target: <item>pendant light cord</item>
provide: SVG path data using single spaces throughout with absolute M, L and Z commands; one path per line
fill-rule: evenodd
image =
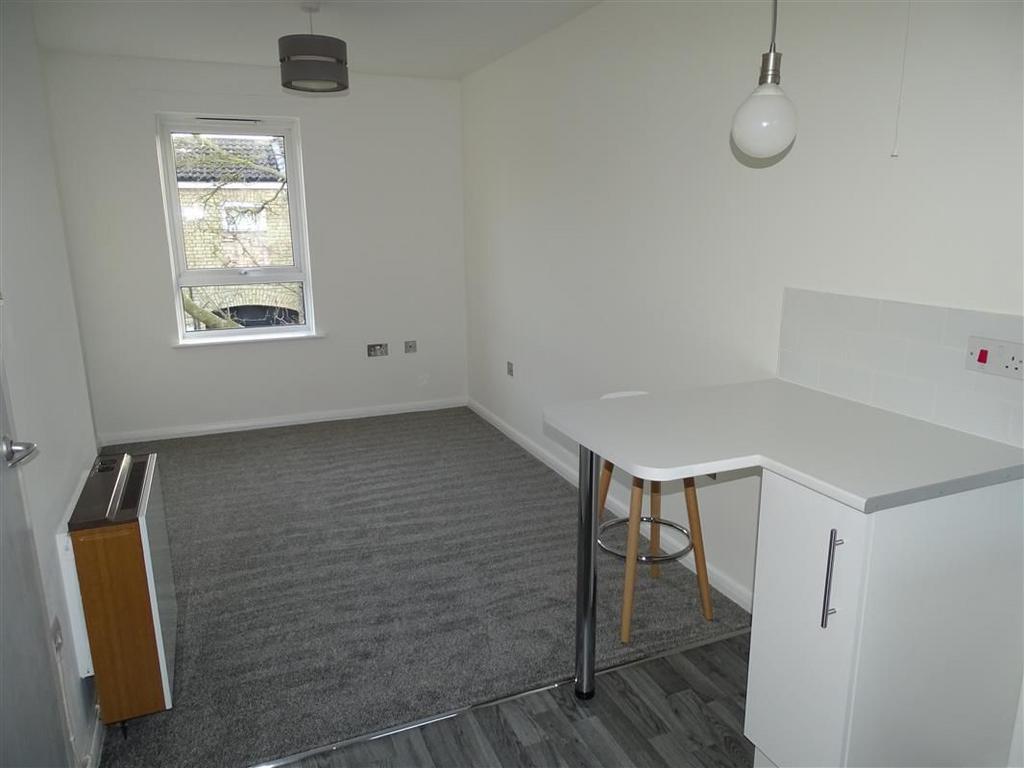
M 308 14 L 309 22 L 310 35 L 313 35 L 313 12 L 309 10 Z
M 769 52 L 774 52 L 776 44 L 776 33 L 778 9 L 778 0 L 772 0 L 772 13 L 771 36 Z
M 890 157 L 895 159 L 899 157 L 899 136 L 903 97 L 906 64 L 910 30 L 911 14 L 911 0 L 907 0 L 907 6 L 906 21 L 901 68 L 896 111 L 893 145 Z

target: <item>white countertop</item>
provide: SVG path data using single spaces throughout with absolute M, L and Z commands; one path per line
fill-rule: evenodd
M 669 480 L 757 466 L 770 470 L 866 513 L 1024 477 L 1024 450 L 774 379 L 615 399 L 579 401 L 545 408 L 545 423 L 634 476 L 652 480 Z

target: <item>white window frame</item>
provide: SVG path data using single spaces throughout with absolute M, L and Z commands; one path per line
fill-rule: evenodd
M 163 113 L 157 115 L 157 143 L 172 269 L 175 314 L 180 346 L 236 341 L 310 337 L 318 335 L 315 329 L 302 170 L 301 146 L 298 120 L 290 118 L 235 117 Z M 171 135 L 176 132 L 242 135 L 279 135 L 284 137 L 289 211 L 293 259 L 293 266 L 187 269 L 185 257 L 184 234 Z M 298 325 L 195 331 L 186 331 L 181 289 L 188 287 L 256 283 L 295 283 L 303 285 L 304 324 Z

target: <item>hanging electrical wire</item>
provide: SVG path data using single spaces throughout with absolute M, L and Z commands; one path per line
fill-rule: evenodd
M 900 126 L 907 57 L 911 20 L 911 0 L 907 0 L 906 4 L 907 8 L 904 40 L 896 112 L 893 145 L 890 158 L 899 158 L 899 148 Z

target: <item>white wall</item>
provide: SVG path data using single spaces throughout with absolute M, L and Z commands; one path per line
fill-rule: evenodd
M 68 641 L 70 624 L 64 600 L 55 536 L 77 495 L 78 488 L 94 458 L 96 450 L 86 382 L 50 144 L 50 133 L 30 5 L 7 2 L 0 4 L 0 24 L 2 28 L 0 106 L 0 289 L 3 295 L 2 352 L 13 416 L 20 439 L 39 443 L 39 454 L 20 468 L 27 515 L 35 538 L 49 625 L 56 616 Z M 79 680 L 68 642 L 60 661 L 67 692 L 71 729 L 78 757 L 87 753 L 96 723 L 92 685 Z
M 49 53 L 45 58 L 46 82 L 52 112 L 58 174 L 69 236 L 69 250 L 99 442 L 402 409 L 408 405 L 464 402 L 466 392 L 464 277 L 462 234 L 460 88 L 457 82 L 353 75 L 348 95 L 311 97 L 283 91 L 276 68 Z M 177 348 L 171 272 L 156 156 L 155 114 L 166 111 L 300 118 L 315 312 L 322 338 Z M 389 341 L 391 357 L 367 360 L 366 343 Z M 405 338 L 420 342 L 416 355 L 401 353 Z
M 622 389 L 664 389 L 774 375 L 784 287 L 791 286 L 1020 315 L 1022 308 L 1022 23 L 1020 3 L 970 2 L 914 3 L 907 63 L 899 159 L 891 157 L 906 8 L 902 2 L 781 3 L 778 46 L 783 53 L 783 84 L 800 110 L 800 132 L 789 157 L 769 168 L 740 165 L 730 151 L 729 130 L 734 110 L 753 88 L 769 28 L 767 2 L 604 3 L 464 80 L 463 96 L 470 398 L 566 467 L 575 463 L 571 448 L 543 433 L 540 410 L 548 403 Z M 702 489 L 702 516 L 713 581 L 741 598 L 751 587 L 757 481 L 749 478 Z M 515 378 L 505 376 L 505 360 L 516 361 Z M 681 518 L 681 502 L 670 498 L 665 504 Z

